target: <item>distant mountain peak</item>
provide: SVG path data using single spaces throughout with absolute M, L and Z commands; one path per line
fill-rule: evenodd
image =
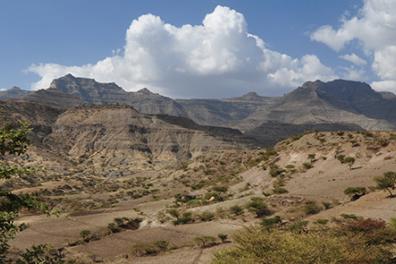
M 66 78 L 75 79 L 76 77 L 70 73 L 69 73 L 64 76 L 60 78 Z
M 14 86 L 10 88 L 9 87 L 8 91 L 25 91 L 25 90 L 17 86 Z
M 147 88 L 143 88 L 137 91 L 139 93 L 151 95 L 149 94 L 155 94 Z
M 243 101 L 256 102 L 265 100 L 268 97 L 261 96 L 256 93 L 257 92 L 252 91 L 238 97 L 236 97 L 230 98 L 225 100 L 228 101 Z
M 2 91 L 0 91 L 0 99 L 17 99 L 21 98 L 26 95 L 30 93 L 30 91 L 19 88 L 21 87 L 14 86 L 6 90 Z

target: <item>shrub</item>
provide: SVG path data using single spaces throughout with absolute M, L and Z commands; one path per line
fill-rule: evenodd
M 275 188 L 274 186 L 273 193 L 276 194 L 281 194 L 288 193 L 288 190 L 286 188 L 278 186 L 276 186 Z
M 249 203 L 247 205 L 248 210 L 255 213 L 257 217 L 261 217 L 271 215 L 272 213 L 272 212 L 264 202 L 262 198 L 258 197 L 253 197 Z
M 283 187 L 285 184 L 284 180 L 282 178 L 278 178 L 274 183 L 273 185 L 274 189 L 273 187 L 273 193 L 275 194 L 279 194 L 288 193 L 287 189 L 286 189 Z
M 319 213 L 321 211 L 321 207 L 314 201 L 307 201 L 304 207 L 304 210 L 307 215 L 311 215 Z
M 82 230 L 80 233 L 80 237 L 82 238 L 84 242 L 89 242 L 92 234 L 91 233 L 89 230 Z
M 241 206 L 237 205 L 233 205 L 235 206 L 230 207 L 230 212 L 235 215 L 239 215 L 243 214 L 244 210 Z
M 365 195 L 367 192 L 366 188 L 364 187 L 349 187 L 344 190 L 344 194 L 349 196 L 350 197 L 352 201 L 354 201 Z
M 216 238 L 211 236 L 202 236 L 194 238 L 194 241 L 196 245 L 202 248 L 206 248 L 211 247 L 215 245 L 216 245 Z
M 366 241 L 357 236 L 343 236 L 324 231 L 318 232 L 297 233 L 281 230 L 273 230 L 269 232 L 258 228 L 249 228 L 234 235 L 235 247 L 223 250 L 215 254 L 213 264 L 266 263 L 276 264 L 297 263 L 312 263 L 331 264 L 335 263 L 346 264 L 364 264 L 379 263 L 388 264 L 392 263 L 392 255 L 389 249 L 380 245 L 367 245 Z
M 343 230 L 344 229 L 353 232 L 365 232 L 365 233 L 374 231 L 379 229 L 383 229 L 386 227 L 386 223 L 384 220 L 380 220 L 368 218 L 365 219 L 361 218 L 357 218 L 359 219 L 354 219 L 351 221 L 347 221 L 346 223 L 342 223 Z
M 294 222 L 290 224 L 289 224 L 287 229 L 292 232 L 297 233 L 299 233 L 306 232 L 307 228 L 309 222 L 305 220 L 298 220 Z
M 392 190 L 394 190 L 396 186 L 396 173 L 394 172 L 387 172 L 381 177 L 376 177 L 375 180 L 377 184 L 377 188 L 381 190 L 385 190 L 389 192 L 391 198 L 392 197 L 394 196 L 392 192 Z
M 123 217 L 121 218 L 115 218 L 113 223 L 108 224 L 108 229 L 109 229 L 111 233 L 116 233 L 121 231 L 124 229 L 135 230 L 139 228 L 140 227 L 140 223 L 144 220 L 141 218 L 131 218 Z
M 271 177 L 276 177 L 282 175 L 284 172 L 284 170 L 280 168 L 280 167 L 275 164 L 273 164 L 270 166 L 270 170 L 269 173 Z
M 39 245 L 35 246 L 31 247 L 33 248 L 28 249 L 23 253 L 22 253 L 20 257 L 16 262 L 16 264 L 39 264 L 43 263 L 48 264 L 62 264 L 66 263 L 65 258 L 65 256 L 62 250 L 55 249 L 51 247 L 48 245 Z
M 313 168 L 313 166 L 311 162 L 304 162 L 303 165 L 304 169 L 308 170 L 309 169 Z
M 132 251 L 133 255 L 140 257 L 143 256 L 154 256 L 159 254 L 159 253 L 167 251 L 169 248 L 169 242 L 164 240 L 159 240 L 152 243 L 145 243 L 137 244 L 133 246 Z
M 223 243 L 227 242 L 228 236 L 227 234 L 220 233 L 219 232 L 218 237 L 221 241 Z
M 325 225 L 330 221 L 328 219 L 318 219 L 314 222 L 317 224 L 321 225 Z
M 212 221 L 213 220 L 215 216 L 214 213 L 207 211 L 202 212 L 199 216 L 199 219 L 204 222 Z
M 180 216 L 174 221 L 173 221 L 175 225 L 185 224 L 192 223 L 194 221 L 192 215 L 192 213 L 190 212 L 185 212 Z
M 277 225 L 281 223 L 281 221 L 282 221 L 280 216 L 273 216 L 275 217 L 267 218 L 263 219 L 261 222 L 261 226 L 266 229 L 270 229 Z

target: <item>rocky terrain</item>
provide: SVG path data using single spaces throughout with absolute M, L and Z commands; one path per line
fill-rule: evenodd
M 147 114 L 163 114 L 188 118 L 201 125 L 230 127 L 237 129 L 266 144 L 273 143 L 281 139 L 312 128 L 321 130 L 349 128 L 353 130 L 359 129 L 376 130 L 393 130 L 396 125 L 396 118 L 394 114 L 396 98 L 392 93 L 380 93 L 375 91 L 367 84 L 360 82 L 340 80 L 335 80 L 327 83 L 319 81 L 305 83 L 300 87 L 281 97 L 270 97 L 260 96 L 252 92 L 240 97 L 224 99 L 173 99 L 153 93 L 146 88 L 136 92 L 127 92 L 114 83 L 99 83 L 92 79 L 78 78 L 69 74 L 53 81 L 49 88 L 33 92 L 29 92 L 14 88 L 0 93 L 0 100 L 12 100 L 32 102 L 64 110 L 77 106 L 87 104 L 103 105 L 108 104 L 130 105 L 140 112 Z M 268 132 L 268 123 L 288 124 L 288 128 L 279 136 L 276 130 Z
M 234 246 L 233 234 L 244 227 L 268 224 L 275 219 L 277 224 L 290 228 L 306 221 L 306 228 L 337 225 L 342 219 L 379 218 L 391 223 L 396 209 L 394 200 L 386 191 L 378 188 L 375 178 L 396 170 L 396 140 L 393 95 L 374 92 L 367 84 L 340 80 L 326 83 L 318 81 L 307 83 L 282 97 L 272 98 L 250 93 L 240 97 L 220 100 L 192 99 L 175 100 L 152 93 L 146 89 L 136 92 L 127 92 L 115 84 L 107 84 L 68 75 L 53 81 L 49 89 L 32 92 L 10 91 L 1 93 L 0 124 L 17 125 L 18 121 L 28 122 L 32 129 L 29 135 L 31 143 L 26 154 L 18 157 L 4 157 L 8 162 L 34 168 L 33 173 L 1 182 L 1 187 L 12 192 L 33 194 L 49 207 L 50 216 L 39 212 L 23 211 L 18 221 L 26 226 L 12 242 L 12 252 L 16 253 L 37 244 L 48 243 L 81 263 L 210 263 L 215 253 Z

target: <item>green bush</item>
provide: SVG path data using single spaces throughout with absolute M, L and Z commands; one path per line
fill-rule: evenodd
M 270 166 L 270 170 L 269 173 L 271 177 L 275 177 L 283 175 L 284 171 L 284 170 L 280 168 L 280 167 L 275 164 L 274 164 Z
M 304 208 L 304 212 L 308 215 L 311 215 L 319 213 L 322 209 L 315 201 L 307 201 L 305 204 Z
M 211 247 L 216 245 L 216 238 L 211 236 L 202 236 L 194 238 L 194 241 L 196 245 L 202 248 L 206 248 Z
M 220 233 L 219 232 L 218 237 L 221 241 L 223 243 L 227 242 L 228 236 L 227 234 Z
M 266 229 L 270 229 L 274 227 L 275 226 L 279 225 L 282 221 L 280 216 L 273 216 L 275 217 L 268 218 L 264 218 L 261 222 L 261 226 Z
M 159 254 L 159 253 L 167 251 L 169 248 L 169 242 L 164 240 L 159 240 L 152 243 L 145 243 L 137 244 L 132 247 L 132 254 L 139 257 L 144 256 L 154 256 Z
M 247 228 L 246 230 L 238 232 L 234 237 L 235 247 L 223 250 L 215 254 L 212 264 L 239 264 L 243 263 L 254 264 L 287 264 L 291 263 L 344 264 L 392 264 L 392 254 L 387 247 L 380 245 L 371 245 L 359 236 L 349 236 L 336 234 L 324 231 L 320 232 L 295 233 L 290 231 L 278 230 L 267 231 L 259 228 Z
M 242 215 L 244 211 L 244 210 L 241 206 L 237 205 L 233 205 L 235 206 L 230 207 L 230 212 L 235 215 Z
M 394 172 L 387 172 L 382 176 L 380 177 L 376 177 L 375 180 L 377 184 L 377 188 L 381 190 L 385 190 L 389 192 L 390 196 L 391 197 L 395 196 L 394 195 L 392 191 L 395 189 L 396 189 L 396 173 Z
M 207 211 L 202 212 L 199 216 L 199 219 L 204 222 L 212 221 L 215 217 L 214 213 Z
M 364 187 L 349 187 L 344 190 L 344 194 L 349 196 L 350 197 L 352 201 L 354 201 L 365 195 L 367 193 L 367 189 Z
M 172 222 L 176 225 L 187 224 L 194 222 L 193 216 L 191 212 L 185 212 L 180 216 L 178 217 Z
M 255 213 L 257 217 L 261 217 L 268 216 L 272 214 L 272 212 L 264 202 L 262 198 L 258 197 L 253 197 L 250 202 L 246 206 L 248 210 Z

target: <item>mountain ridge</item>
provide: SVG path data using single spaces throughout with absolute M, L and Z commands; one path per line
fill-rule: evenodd
M 93 79 L 81 78 L 69 74 L 54 80 L 49 88 L 31 92 L 23 92 L 15 88 L 7 94 L 11 94 L 13 90 L 15 95 L 10 98 L 4 97 L 7 91 L 3 92 L 3 100 L 25 101 L 45 105 L 65 111 L 73 107 L 83 105 L 113 105 L 118 104 L 131 106 L 142 113 L 147 114 L 177 116 L 190 119 L 199 125 L 206 126 L 226 127 L 236 129 L 252 136 L 256 135 L 265 142 L 272 142 L 280 137 L 265 140 L 261 135 L 277 135 L 273 133 L 260 132 L 259 129 L 269 129 L 268 124 L 288 124 L 286 131 L 299 131 L 304 127 L 311 128 L 318 124 L 318 128 L 332 127 L 344 128 L 343 124 L 357 129 L 380 130 L 391 130 L 396 128 L 396 115 L 392 114 L 396 111 L 396 97 L 389 93 L 385 95 L 372 89 L 368 84 L 361 82 L 341 80 L 336 80 L 325 82 L 319 80 L 306 82 L 301 86 L 280 97 L 269 97 L 259 95 L 255 92 L 250 92 L 238 97 L 219 99 L 174 99 L 152 92 L 146 88 L 133 92 L 127 92 L 121 87 L 114 83 L 104 83 L 98 82 Z

